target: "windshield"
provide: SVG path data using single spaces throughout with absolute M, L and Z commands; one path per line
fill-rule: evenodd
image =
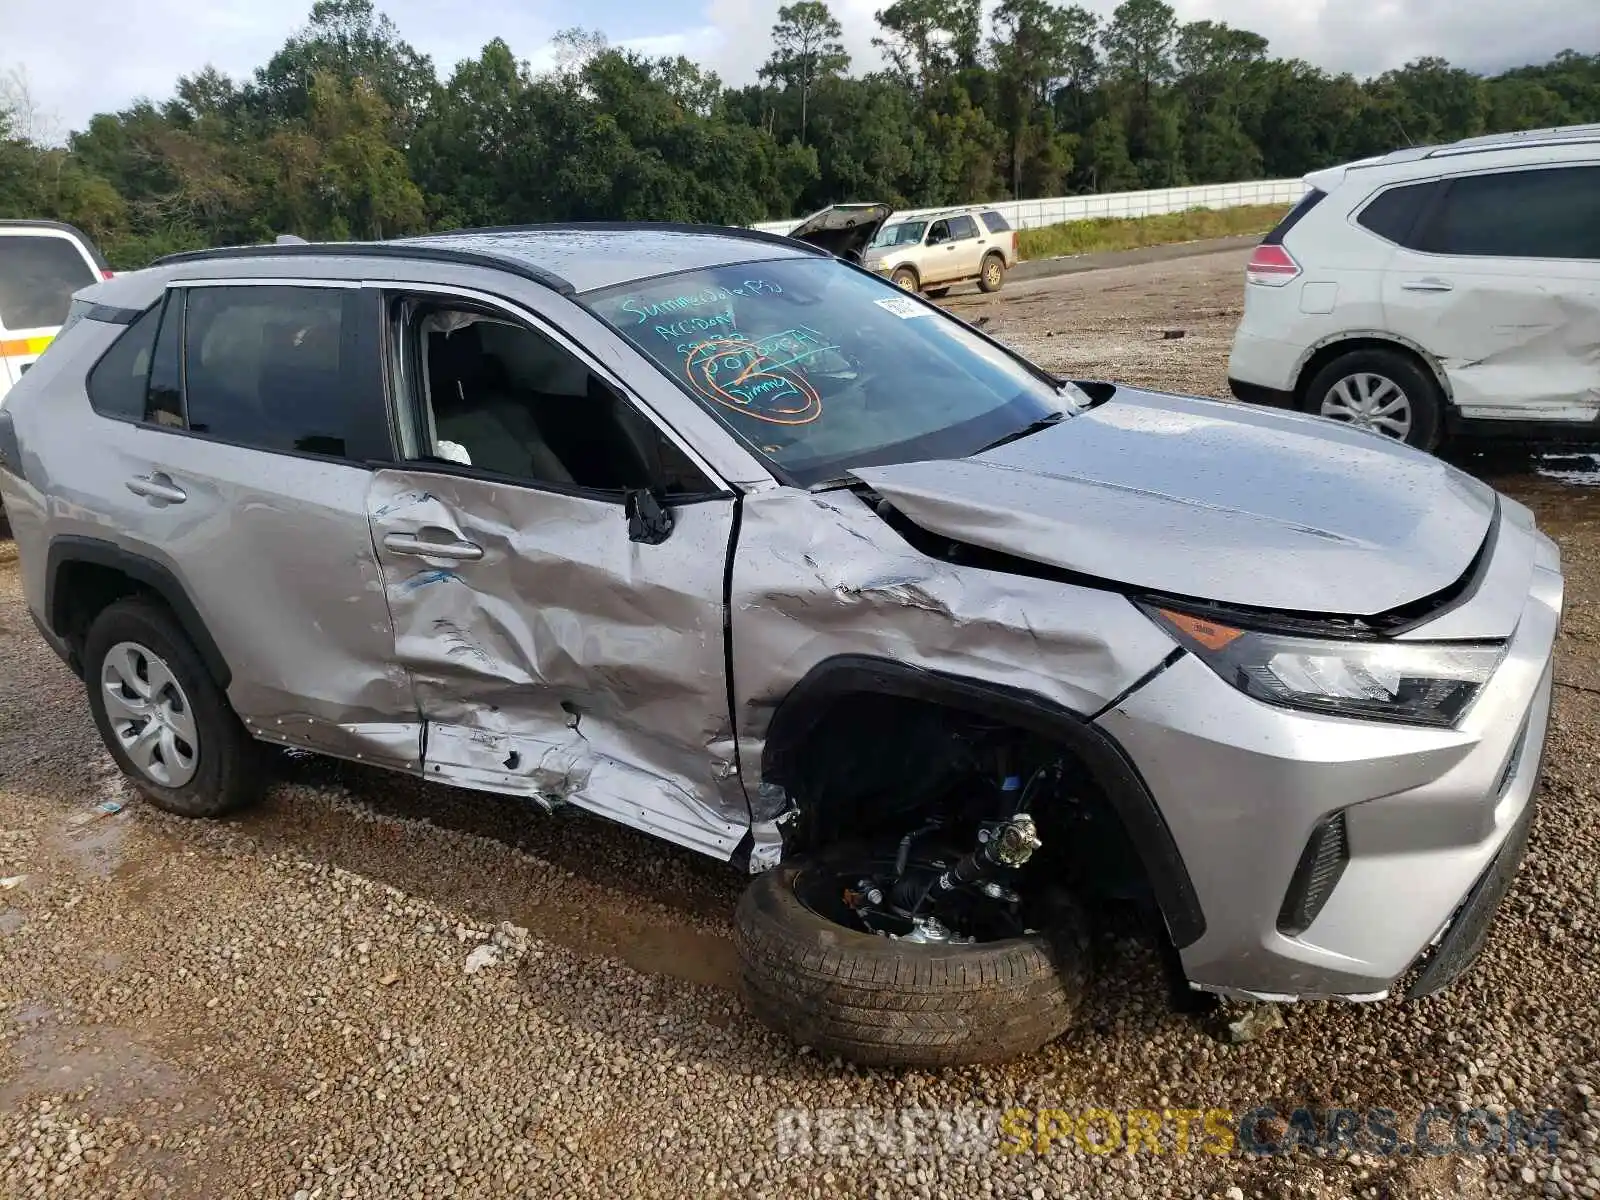
M 591 308 L 663 368 L 685 390 L 788 479 L 801 487 L 833 479 L 853 467 L 967 455 L 1072 404 L 1049 381 L 935 307 L 878 278 L 829 259 L 796 258 L 695 270 L 587 294 Z
M 920 243 L 927 227 L 927 222 L 904 222 L 885 227 L 870 245 L 876 247 L 888 247 Z

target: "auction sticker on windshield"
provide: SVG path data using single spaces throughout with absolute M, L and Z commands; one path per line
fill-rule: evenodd
M 909 297 L 898 296 L 876 299 L 875 304 L 896 316 L 906 319 L 931 315 L 933 309 Z

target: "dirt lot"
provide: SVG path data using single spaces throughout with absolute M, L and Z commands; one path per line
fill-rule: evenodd
M 1028 1059 L 1000 1068 L 942 1073 L 861 1071 L 825 1062 L 756 1028 L 736 1002 L 728 924 L 740 881 L 723 868 L 590 818 L 540 816 L 516 804 L 317 760 L 290 760 L 263 807 L 230 824 L 185 824 L 136 801 L 101 752 L 78 685 L 35 636 L 20 600 L 14 552 L 0 541 L 0 1196 L 256 1197 L 739 1196 L 1099 1197 L 1596 1195 L 1600 1185 L 1600 1113 L 1587 1111 L 1599 1081 L 1600 789 L 1600 493 L 1581 486 L 1591 461 L 1468 463 L 1532 506 L 1564 550 L 1569 596 L 1543 802 L 1530 854 L 1478 969 L 1447 995 L 1414 1005 L 1308 1005 L 1286 1011 L 1287 1027 L 1237 1047 L 1218 1036 L 1220 1023 L 1169 1012 L 1154 957 L 1135 942 L 1107 939 L 1103 995 L 1079 1030 Z M 993 1136 L 960 1141 L 958 1123 L 994 1109 L 1247 1109 L 1266 1104 L 1394 1108 L 1402 1139 L 1429 1106 L 1561 1109 L 1566 1115 L 1559 1154 L 1260 1159 L 1203 1152 L 1177 1154 L 1169 1121 L 1162 1154 L 1089 1153 L 1069 1136 L 1042 1153 L 1001 1154 Z M 998 297 L 956 296 L 950 305 L 1058 369 L 1220 396 L 1243 263 L 1239 252 L 1015 284 Z M 832 1108 L 881 1120 L 908 1110 L 952 1111 L 958 1125 L 886 1147 L 828 1141 Z M 93 808 L 109 798 L 127 806 L 111 816 Z

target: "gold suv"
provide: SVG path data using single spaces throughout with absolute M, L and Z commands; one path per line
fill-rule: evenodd
M 973 281 L 985 292 L 996 292 L 1002 287 L 1006 271 L 1018 262 L 1017 233 L 998 210 L 987 208 L 972 208 L 922 215 L 885 225 L 865 252 L 862 265 L 889 277 L 899 286 L 937 298 L 947 293 L 953 284 Z

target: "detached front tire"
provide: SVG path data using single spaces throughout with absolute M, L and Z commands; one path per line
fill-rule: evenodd
M 153 804 L 176 815 L 216 818 L 244 806 L 258 795 L 262 771 L 257 743 L 249 736 L 182 629 L 163 605 L 145 598 L 129 598 L 108 605 L 93 621 L 84 642 L 82 658 L 91 713 L 106 745 L 121 769 Z
M 804 859 L 758 876 L 745 891 L 736 910 L 735 941 L 741 960 L 744 998 L 756 1017 L 769 1027 L 820 1052 L 865 1065 L 942 1067 L 1015 1058 L 1052 1041 L 1072 1024 L 1090 983 L 1087 925 L 1080 908 L 1063 896 L 1052 907 L 1051 928 L 1045 933 L 976 944 L 927 944 L 887 938 L 845 927 L 813 911 L 797 896 L 796 883 L 809 864 Z

